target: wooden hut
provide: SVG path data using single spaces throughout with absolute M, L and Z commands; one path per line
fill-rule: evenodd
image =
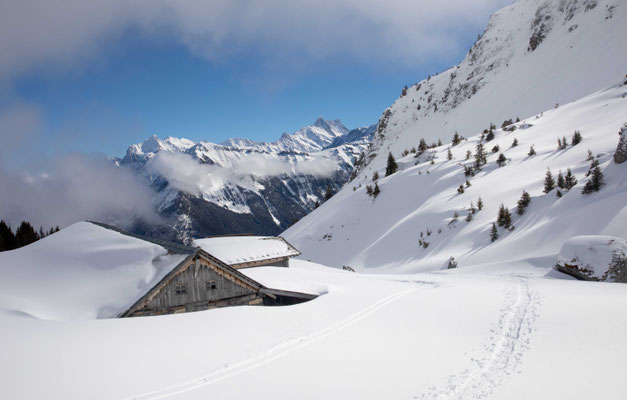
M 221 307 L 244 305 L 284 305 L 295 304 L 314 299 L 317 295 L 268 288 L 256 281 L 199 247 L 191 247 L 132 234 L 104 224 L 95 223 L 100 226 L 126 235 L 157 244 L 167 250 L 170 255 L 187 255 L 184 259 L 176 265 L 172 266 L 168 273 L 117 317 L 128 317 L 156 315 L 197 311 Z

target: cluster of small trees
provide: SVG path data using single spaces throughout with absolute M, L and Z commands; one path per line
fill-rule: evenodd
M 582 141 L 582 137 L 581 132 L 576 130 L 573 135 L 571 140 L 571 144 L 572 146 L 576 146 L 578 144 Z M 566 149 L 569 144 L 565 136 L 561 137 L 563 138 L 558 138 L 558 149 L 561 150 Z
M 9 225 L 3 220 L 0 223 L 0 251 L 13 250 L 25 246 L 45 237 L 57 232 L 60 230 L 58 226 L 54 228 L 51 227 L 48 231 L 44 231 L 41 226 L 38 233 L 29 222 L 23 221 L 18 227 L 14 233 Z
M 498 232 L 497 225 L 506 229 L 512 230 L 515 228 L 512 224 L 512 219 L 511 214 L 507 208 L 502 204 L 501 204 L 498 211 L 497 220 L 494 224 L 493 222 L 490 232 L 490 238 L 492 243 L 497 240 L 499 236 Z

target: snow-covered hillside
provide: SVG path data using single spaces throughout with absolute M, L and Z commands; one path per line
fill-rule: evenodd
M 519 0 L 495 13 L 491 18 L 484 33 L 458 65 L 408 88 L 381 117 L 372 154 L 379 154 L 373 164 L 378 168 L 384 165 L 388 150 L 397 155 L 406 148 L 416 146 L 421 137 L 428 142 L 449 141 L 455 131 L 466 137 L 474 135 L 492 123 L 498 124 L 507 119 L 534 115 L 559 104 L 568 103 L 615 83 L 627 74 L 627 3 L 617 0 Z
M 286 231 L 284 235 L 303 252 L 303 257 L 330 265 L 388 269 L 400 267 L 407 271 L 440 269 L 453 256 L 463 265 L 556 254 L 563 241 L 574 235 L 605 233 L 625 237 L 626 202 L 624 167 L 611 162 L 618 139 L 618 132 L 627 119 L 624 81 L 627 70 L 627 6 L 624 2 L 591 0 L 575 1 L 520 0 L 492 15 L 484 33 L 459 65 L 410 87 L 380 118 L 373 144 L 356 179 L 348 183 L 336 197 Z M 497 128 L 495 139 L 485 143 L 489 163 L 475 176 L 465 177 L 466 152 L 474 153 L 482 130 L 521 118 L 514 132 Z M 514 231 L 498 232 L 500 239 L 490 243 L 490 228 L 501 202 L 513 212 L 524 189 L 532 195 L 532 202 L 524 216 L 514 215 Z M 541 193 L 547 167 L 556 176 L 570 168 L 580 183 L 561 198 Z M 598 158 L 606 176 L 607 185 L 598 193 L 582 196 L 581 192 L 590 164 L 588 149 Z M 399 160 L 400 172 L 378 181 L 381 193 L 375 200 L 366 194 L 366 186 L 371 184 L 374 171 L 383 177 L 389 152 Z M 579 145 L 557 151 L 557 139 L 565 136 L 569 143 L 575 130 L 581 131 L 584 139 Z M 444 145 L 427 151 L 419 159 L 407 151 L 418 148 L 421 138 L 429 144 L 442 140 Z M 486 208 L 472 216 L 471 223 L 464 220 L 472 202 L 475 208 L 480 195 Z M 469 139 L 452 148 L 450 143 L 456 133 Z M 496 160 L 501 152 L 508 159 L 503 167 L 497 167 Z M 460 195 L 456 190 L 468 180 L 471 185 Z M 531 157 L 527 155 L 532 144 L 538 155 Z M 496 144 L 501 148 L 495 153 L 490 152 Z M 451 222 L 456 211 L 459 216 L 457 222 Z M 514 137 L 520 144 L 511 148 Z M 446 159 L 450 147 L 453 159 Z
M 529 117 L 515 124 L 516 130 L 496 129 L 494 140 L 482 140 L 477 134 L 454 146 L 449 143 L 427 151 L 416 159 L 414 153 L 398 159 L 399 171 L 385 178 L 385 168 L 375 168 L 373 163 L 337 195 L 283 234 L 286 238 L 304 253 L 302 257 L 328 265 L 403 271 L 434 270 L 446 267 L 448 258 L 455 257 L 459 266 L 556 255 L 564 241 L 575 235 L 604 234 L 627 238 L 627 164 L 617 164 L 612 160 L 619 138 L 618 133 L 627 118 L 627 85 L 619 84 L 576 101 Z M 560 171 L 565 175 L 570 168 L 578 182 L 569 192 L 561 188 L 562 198 L 558 197 L 556 189 L 543 194 L 547 167 L 556 180 Z M 599 192 L 582 195 L 582 188 L 589 179 L 586 175 L 591 165 L 588 150 L 598 162 L 605 177 L 605 184 Z M 513 216 L 513 230 L 498 228 L 498 240 L 491 242 L 490 231 L 501 204 L 505 204 Z M 473 176 L 465 176 L 464 167 L 474 165 L 474 156 L 466 160 L 467 152 L 475 153 L 478 142 L 484 143 L 487 154 L 487 164 Z M 516 213 L 517 203 L 524 189 L 531 195 L 531 202 L 522 216 Z M 373 185 L 372 176 L 375 171 L 380 174 L 378 185 L 381 191 L 376 199 L 366 194 L 366 185 Z M 472 221 L 465 221 L 472 203 L 475 208 L 481 196 L 483 209 L 472 214 Z M 583 139 L 577 146 L 570 144 L 575 131 L 580 131 Z M 558 149 L 558 140 L 564 136 L 569 144 L 565 149 Z M 497 165 L 497 158 L 503 153 L 507 160 L 502 167 Z M 527 155 L 533 145 L 536 155 Z M 464 193 L 457 192 L 460 185 L 464 187 Z M 450 148 L 452 160 L 446 159 Z M 515 139 L 518 146 L 511 147 Z M 491 152 L 496 145 L 499 151 Z
M 340 121 L 329 121 L 319 118 L 313 125 L 307 126 L 292 134 L 285 134 L 276 142 L 256 142 L 245 139 L 230 139 L 221 144 L 202 141 L 197 143 L 190 140 L 169 137 L 162 140 L 154 135 L 142 143 L 130 146 L 124 158 L 117 161 L 120 166 L 132 168 L 136 173 L 145 176 L 157 192 L 154 203 L 157 212 L 169 221 L 166 225 L 173 228 L 138 226 L 135 231 L 187 242 L 194 237 L 231 233 L 277 234 L 323 201 L 327 186 L 336 191 L 348 180 L 359 157 L 370 145 L 374 132 L 374 126 L 349 131 Z

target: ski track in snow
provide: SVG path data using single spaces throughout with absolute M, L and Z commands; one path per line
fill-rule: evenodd
M 150 392 L 130 397 L 129 400 L 153 400 L 166 398 L 201 388 L 264 365 L 303 347 L 307 346 L 357 322 L 369 316 L 390 303 L 413 292 L 419 285 L 429 284 L 438 286 L 434 283 L 415 281 L 411 288 L 389 295 L 345 319 L 323 329 L 311 332 L 302 336 L 285 340 L 257 354 L 233 363 L 228 363 L 204 376 L 181 383 Z
M 517 277 L 517 285 L 507 291 L 496 328 L 491 330 L 491 334 L 484 350 L 490 353 L 481 359 L 471 358 L 473 366 L 449 377 L 446 384 L 441 387 L 430 387 L 427 392 L 413 398 L 423 400 L 447 400 L 478 399 L 487 397 L 493 393 L 494 389 L 515 372 L 519 372 L 523 355 L 529 348 L 531 334 L 533 330 L 533 326 L 538 315 L 536 311 L 540 303 L 540 297 L 537 291 L 530 287 L 528 279 Z

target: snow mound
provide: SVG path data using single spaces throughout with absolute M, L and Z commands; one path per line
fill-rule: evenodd
M 569 274 L 584 280 L 595 280 L 627 283 L 627 241 L 618 237 L 598 235 L 587 235 L 573 237 L 564 243 L 558 255 L 556 268 L 561 271 Z
M 168 255 L 166 249 L 158 245 L 132 237 L 86 222 L 79 222 L 28 246 L 16 250 L 0 253 L 0 309 L 29 315 L 41 319 L 64 320 L 106 318 L 114 317 L 125 310 L 185 258 L 184 254 Z

